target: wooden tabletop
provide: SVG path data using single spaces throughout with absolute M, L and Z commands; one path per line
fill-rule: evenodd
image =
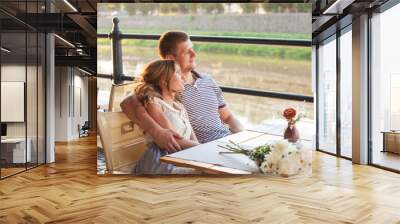
M 196 169 L 209 174 L 255 174 L 260 173 L 258 166 L 250 159 L 246 156 L 241 154 L 220 154 L 220 152 L 229 151 L 221 147 L 218 145 L 226 146 L 230 140 L 245 147 L 256 147 L 273 141 L 282 139 L 282 136 L 263 133 L 264 132 L 250 131 L 246 130 L 214 141 L 203 144 L 159 158 L 161 162 L 173 164 L 180 167 L 188 167 Z

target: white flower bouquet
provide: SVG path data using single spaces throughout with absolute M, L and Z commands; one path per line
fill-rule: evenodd
M 257 164 L 262 173 L 280 175 L 286 177 L 298 174 L 304 174 L 308 175 L 312 173 L 312 152 L 311 147 L 301 143 L 295 144 L 290 143 L 286 140 L 280 140 L 271 144 L 267 144 L 250 149 L 247 149 L 231 141 L 230 144 L 223 146 L 219 145 L 219 147 L 229 150 L 221 153 L 237 153 L 246 155 Z

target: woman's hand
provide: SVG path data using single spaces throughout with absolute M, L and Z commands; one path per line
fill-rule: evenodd
M 170 153 L 173 153 L 181 150 L 181 148 L 177 140 L 182 138 L 179 134 L 174 131 L 170 129 L 162 129 L 157 132 L 157 133 L 153 138 L 157 146 L 161 149 L 163 149 Z
M 122 111 L 126 114 L 128 118 L 138 125 L 148 133 L 152 136 L 155 142 L 160 149 L 166 150 L 169 152 L 173 152 L 180 151 L 181 148 L 177 140 L 182 138 L 181 136 L 171 129 L 169 124 L 162 111 L 153 104 L 151 105 L 152 109 L 150 114 L 145 109 L 137 99 L 135 95 L 131 95 L 126 98 L 122 101 L 121 106 Z

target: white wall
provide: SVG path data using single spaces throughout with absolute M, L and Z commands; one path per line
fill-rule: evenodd
M 70 78 L 69 71 L 68 67 L 56 67 L 55 70 L 55 141 L 67 141 L 69 137 L 68 134 L 69 125 L 68 124 L 69 110 L 68 112 L 69 105 L 68 100 L 69 102 L 69 88 Z
M 84 74 L 72 67 L 56 67 L 56 76 L 55 111 L 55 120 L 56 126 L 55 141 L 67 141 L 77 139 L 79 135 L 78 130 L 78 124 L 83 125 L 88 119 L 88 78 L 83 76 Z
M 88 78 L 81 75 L 83 74 L 76 70 L 75 71 L 74 84 L 75 88 L 74 97 L 75 101 L 75 105 L 74 110 L 75 110 L 73 122 L 73 134 L 74 136 L 78 136 L 78 129 L 76 128 L 78 124 L 83 125 L 85 121 L 88 121 Z M 80 103 L 76 101 L 76 100 L 80 100 Z M 80 94 L 80 99 L 78 97 Z M 80 93 L 77 92 L 80 90 Z
M 24 82 L 26 86 L 26 106 L 22 107 L 22 113 L 26 113 L 26 120 L 22 122 L 7 122 L 7 137 L 12 138 L 24 138 L 26 135 L 31 145 L 29 146 L 31 149 L 32 161 L 35 162 L 37 158 L 39 163 L 44 163 L 44 154 L 45 147 L 44 136 L 45 132 L 44 127 L 45 123 L 44 110 L 44 92 L 45 94 L 42 69 L 42 66 L 31 65 L 25 66 L 25 64 L 2 64 L 1 69 L 1 82 Z M 2 111 L 12 112 L 6 110 L 12 110 L 12 108 L 1 108 Z M 21 90 L 22 94 L 24 94 L 24 90 Z M 3 98 L 8 96 L 2 96 Z
M 25 64 L 23 65 L 2 65 L 1 68 L 1 81 L 18 81 L 25 82 L 26 69 Z M 11 123 L 7 123 L 7 136 L 10 137 L 25 137 L 25 123 L 23 122 L 9 122 Z M 3 111 L 7 108 L 2 108 Z

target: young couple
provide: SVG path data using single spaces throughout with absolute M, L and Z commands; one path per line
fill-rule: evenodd
M 195 61 L 196 55 L 188 35 L 183 32 L 171 31 L 163 34 L 159 40 L 158 49 L 161 60 L 154 61 L 148 64 L 141 75 L 141 79 L 135 90 L 135 94 L 126 98 L 121 104 L 122 111 L 133 121 L 145 130 L 149 138 L 149 148 L 138 162 L 134 170 L 134 174 L 156 174 L 189 173 L 193 171 L 192 169 L 180 168 L 158 161 L 162 156 L 203 143 L 209 142 L 243 130 L 243 127 L 226 105 L 221 90 L 210 76 L 197 73 L 194 69 L 196 65 Z

